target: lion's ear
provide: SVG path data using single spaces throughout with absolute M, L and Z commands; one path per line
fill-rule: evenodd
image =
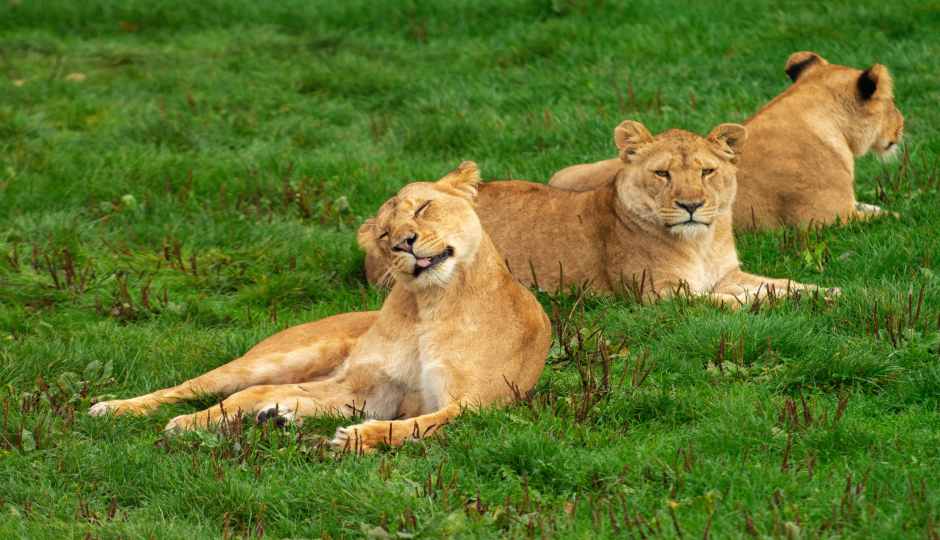
M 789 58 L 784 70 L 794 83 L 801 77 L 807 75 L 816 69 L 820 67 L 828 65 L 827 61 L 815 53 L 804 51 L 792 54 Z
M 727 123 L 716 126 L 707 137 L 708 140 L 719 145 L 722 151 L 729 159 L 733 163 L 737 163 L 737 160 L 746 145 L 748 139 L 748 135 L 746 130 L 742 125 Z
M 437 185 L 452 189 L 459 195 L 472 200 L 476 197 L 477 191 L 476 185 L 482 181 L 476 163 L 469 161 L 464 161 L 458 168 L 442 178 L 437 183 Z
M 893 84 L 887 69 L 879 63 L 862 72 L 856 84 L 860 96 L 863 101 L 874 98 L 887 99 L 893 99 Z
M 654 142 L 654 138 L 646 128 L 640 123 L 633 121 L 624 121 L 615 129 L 614 136 L 615 143 L 621 158 L 625 162 L 630 162 L 632 156 L 636 154 L 639 148 L 646 145 Z
M 368 219 L 358 230 L 357 235 L 357 239 L 360 246 L 367 252 L 372 251 L 377 246 L 374 235 L 375 221 L 374 219 Z

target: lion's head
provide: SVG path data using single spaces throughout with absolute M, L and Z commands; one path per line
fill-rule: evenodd
M 785 70 L 795 85 L 814 85 L 825 89 L 842 105 L 839 114 L 844 116 L 847 124 L 845 130 L 851 150 L 855 156 L 861 156 L 870 151 L 885 157 L 893 155 L 903 134 L 903 116 L 894 104 L 893 83 L 887 68 L 878 63 L 863 71 L 848 67 L 830 64 L 817 54 L 805 51 L 795 53 L 789 57 Z
M 744 127 L 736 124 L 720 124 L 706 138 L 684 130 L 673 129 L 654 136 L 640 123 L 625 120 L 615 131 L 615 142 L 622 160 L 629 165 L 623 168 L 617 180 L 618 197 L 624 206 L 649 223 L 687 240 L 694 240 L 707 231 L 719 216 L 730 214 L 737 187 L 735 162 L 747 141 L 747 133 Z
M 448 284 L 463 266 L 473 261 L 482 238 L 482 228 L 472 206 L 480 176 L 476 164 L 468 161 L 435 183 L 420 182 L 407 185 L 380 207 L 375 218 L 366 221 L 358 230 L 358 241 L 363 248 L 383 260 L 392 278 L 411 290 L 442 287 Z

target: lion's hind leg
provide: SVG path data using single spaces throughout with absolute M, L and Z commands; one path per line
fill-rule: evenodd
M 274 420 L 276 425 L 283 425 L 292 420 L 300 420 L 304 417 L 329 413 L 348 415 L 365 415 L 376 418 L 391 418 L 396 415 L 406 394 L 405 389 L 394 383 L 382 371 L 375 371 L 370 367 L 354 365 L 329 380 L 299 384 L 271 385 L 255 386 L 236 393 L 215 406 L 201 412 L 172 418 L 165 430 L 171 432 L 215 427 L 223 421 L 234 421 L 246 416 L 252 417 L 260 423 Z
M 329 400 L 314 400 L 309 391 L 304 390 L 300 385 L 263 385 L 252 387 L 236 393 L 214 406 L 196 413 L 178 416 L 170 420 L 165 429 L 168 432 L 192 431 L 199 428 L 212 429 L 224 421 L 229 422 L 238 421 L 247 416 L 253 417 L 260 422 L 274 421 L 276 425 L 283 425 L 296 417 L 297 411 L 302 409 L 306 411 L 313 409 L 324 412 L 329 409 Z
M 326 377 L 341 366 L 352 348 L 375 320 L 377 312 L 364 312 L 339 315 L 289 328 L 264 340 L 241 357 L 200 376 L 173 387 L 130 399 L 97 403 L 89 411 L 89 415 L 100 416 L 107 414 L 148 414 L 165 403 L 173 403 L 207 394 L 220 394 L 224 397 L 257 385 L 273 385 L 306 382 Z
M 250 351 L 245 355 L 198 377 L 171 388 L 160 390 L 131 399 L 97 403 L 89 410 L 89 414 L 97 416 L 108 414 L 148 414 L 165 404 L 171 404 L 205 395 L 220 394 L 225 397 L 258 385 L 277 385 L 304 381 L 315 377 L 313 366 L 325 369 L 338 368 L 346 358 L 348 348 L 329 344 L 322 346 L 314 345 L 306 348 L 280 352 L 259 352 Z

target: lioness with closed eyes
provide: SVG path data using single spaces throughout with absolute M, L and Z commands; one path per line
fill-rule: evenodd
M 540 376 L 549 349 L 551 330 L 548 318 L 533 294 L 512 277 L 472 210 L 479 176 L 475 163 L 466 162 L 436 183 L 415 183 L 405 186 L 359 229 L 358 240 L 368 253 L 382 261 L 395 284 L 379 311 L 345 313 L 291 328 L 269 337 L 240 358 L 178 386 L 131 399 L 104 402 L 93 405 L 90 414 L 146 414 L 164 403 L 172 403 L 204 393 L 222 393 L 225 401 L 207 410 L 174 418 L 166 428 L 168 432 L 211 426 L 243 415 L 277 423 L 325 413 L 368 416 L 367 422 L 338 429 L 332 443 L 338 447 L 354 444 L 356 449 L 371 449 L 378 443 L 397 444 L 406 438 L 428 436 L 466 409 L 507 402 L 532 388 Z

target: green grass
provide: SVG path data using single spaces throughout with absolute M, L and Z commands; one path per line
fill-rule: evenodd
M 939 153 L 940 7 L 934 2 L 656 2 L 573 0 L 188 2 L 0 1 L 0 278 L 0 536 L 7 538 L 214 538 L 263 534 L 275 538 L 418 536 L 679 538 L 743 538 L 800 537 L 937 538 L 940 519 L 940 359 L 938 353 L 940 230 L 940 194 L 921 187 Z M 645 307 L 591 295 L 584 301 L 586 327 L 598 316 L 610 345 L 626 339 L 628 349 L 610 359 L 610 374 L 584 349 L 552 356 L 530 403 L 464 415 L 439 438 L 364 457 L 325 452 L 321 440 L 346 420 L 325 417 L 281 432 L 245 425 L 224 439 L 206 433 L 166 441 L 160 432 L 168 419 L 212 402 L 184 403 L 144 418 L 98 419 L 85 416 L 91 396 L 104 393 L 127 397 L 172 385 L 222 364 L 283 327 L 381 303 L 382 291 L 366 288 L 354 231 L 393 192 L 412 180 L 435 180 L 466 159 L 477 161 L 485 178 L 522 178 L 544 182 L 560 167 L 613 156 L 612 129 L 625 117 L 641 121 L 654 133 L 677 126 L 705 134 L 717 123 L 740 121 L 786 88 L 785 59 L 798 50 L 814 50 L 830 61 L 861 68 L 879 61 L 890 68 L 906 124 L 906 144 L 917 174 L 898 179 L 899 161 L 885 165 L 867 157 L 858 161 L 858 198 L 899 212 L 900 218 L 803 231 L 740 234 L 739 249 L 747 271 L 843 288 L 833 305 L 811 298 L 732 314 L 685 299 Z M 538 293 L 546 309 L 570 310 L 577 293 Z M 649 378 L 633 374 L 646 350 Z M 871 332 L 876 304 L 880 331 Z M 623 113 L 612 79 L 627 104 Z

